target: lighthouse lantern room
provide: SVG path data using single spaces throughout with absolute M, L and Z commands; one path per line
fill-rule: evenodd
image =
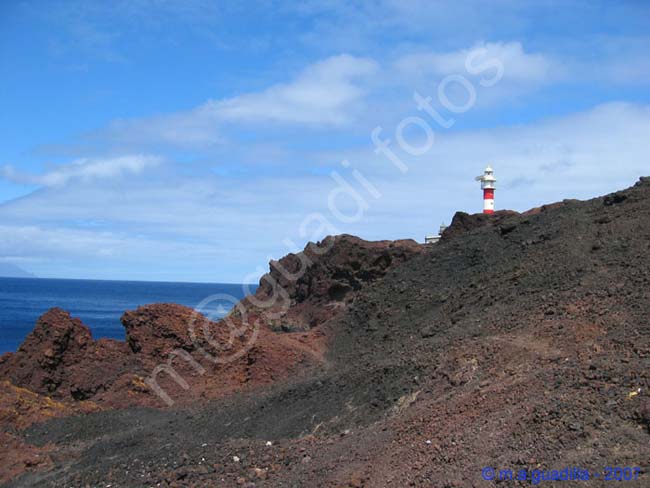
M 489 164 L 484 171 L 484 174 L 476 177 L 476 181 L 480 181 L 483 192 L 484 207 L 483 212 L 485 214 L 490 214 L 494 213 L 494 195 L 496 179 L 492 168 Z

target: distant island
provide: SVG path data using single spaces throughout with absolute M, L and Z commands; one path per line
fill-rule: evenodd
M 36 278 L 36 276 L 17 266 L 13 264 L 7 263 L 0 263 L 0 277 L 19 278 Z

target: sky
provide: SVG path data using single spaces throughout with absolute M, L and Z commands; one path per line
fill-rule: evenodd
M 269 268 L 267 263 L 329 234 L 349 233 L 371 240 L 411 238 L 420 242 L 459 211 L 481 212 L 483 198 L 475 178 L 490 163 L 497 177 L 496 208 L 521 211 L 567 198 L 588 199 L 632 185 L 642 175 L 650 175 L 650 2 L 641 1 L 536 0 L 483 2 L 462 0 L 288 1 L 116 0 L 111 2 L 79 0 L 0 2 L 0 263 L 14 264 L 41 277 L 202 282 L 254 282 Z

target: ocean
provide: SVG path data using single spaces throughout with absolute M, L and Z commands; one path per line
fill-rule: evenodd
M 240 300 L 244 295 L 244 286 L 236 284 L 218 284 L 116 281 L 78 280 L 17 278 L 0 278 L 0 353 L 15 351 L 33 328 L 39 316 L 52 307 L 59 307 L 71 313 L 73 317 L 79 317 L 91 330 L 94 338 L 109 338 L 125 340 L 125 333 L 119 319 L 124 312 L 150 303 L 176 303 L 195 308 L 205 299 L 214 295 L 228 295 Z M 226 299 L 219 299 L 211 302 L 207 310 L 211 317 L 222 316 L 232 307 L 232 303 Z M 249 289 L 253 293 L 256 287 L 251 285 Z

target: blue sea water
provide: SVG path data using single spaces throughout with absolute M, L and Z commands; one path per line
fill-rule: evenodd
M 17 278 L 0 278 L 0 353 L 15 351 L 33 328 L 39 316 L 53 307 L 59 307 L 70 312 L 73 316 L 81 319 L 91 330 L 95 338 L 103 338 L 125 339 L 125 333 L 119 319 L 124 312 L 151 303 L 176 303 L 195 308 L 205 299 L 214 295 L 228 295 L 238 299 L 244 297 L 244 286 L 235 284 L 217 284 L 76 280 Z M 219 299 L 210 302 L 205 311 L 213 318 L 224 315 L 233 305 L 228 299 Z M 255 287 L 249 286 L 250 291 L 254 293 Z

